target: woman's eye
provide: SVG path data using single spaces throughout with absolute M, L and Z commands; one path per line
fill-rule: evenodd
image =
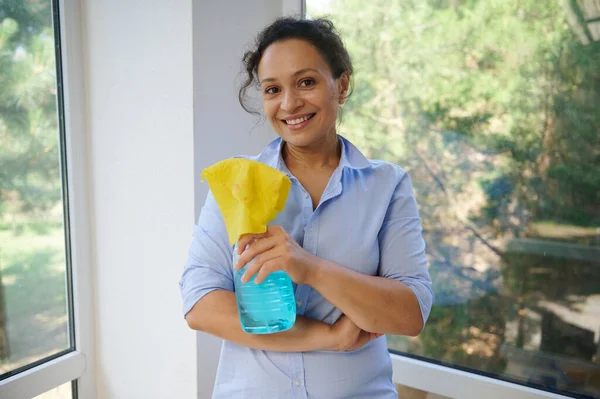
M 304 79 L 300 82 L 300 86 L 306 87 L 314 85 L 315 83 L 314 79 Z
M 279 89 L 276 87 L 270 87 L 265 90 L 266 95 L 267 94 L 275 94 L 279 92 Z

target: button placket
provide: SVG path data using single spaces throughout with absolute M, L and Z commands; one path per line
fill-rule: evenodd
M 306 390 L 300 389 L 304 383 L 304 360 L 301 352 L 291 354 L 292 361 L 290 369 L 290 379 L 291 393 L 293 398 L 307 398 Z

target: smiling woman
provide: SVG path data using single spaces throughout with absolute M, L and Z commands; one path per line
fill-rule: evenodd
M 348 53 L 330 21 L 284 18 L 276 21 L 258 35 L 255 49 L 244 56 L 247 79 L 240 91 L 240 101 L 245 110 L 245 93 L 256 81 L 260 88 L 263 111 L 278 137 L 257 156 L 247 158 L 261 162 L 286 174 L 292 183 L 285 207 L 262 234 L 244 234 L 237 243 L 239 259 L 232 265 L 232 252 L 222 214 L 211 192 L 200 216 L 180 285 L 186 319 L 191 328 L 207 332 L 224 339 L 214 394 L 215 398 L 244 397 L 260 398 L 299 397 L 366 397 L 376 399 L 398 398 L 392 379 L 392 366 L 384 334 L 419 335 L 429 315 L 433 299 L 420 220 L 410 178 L 404 170 L 391 163 L 369 160 L 351 143 L 337 133 L 338 111 L 348 97 L 353 69 Z M 286 331 L 268 335 L 244 334 L 237 315 L 233 278 L 234 273 L 247 265 L 242 280 L 246 284 L 261 284 L 270 273 L 284 271 L 293 281 L 298 316 L 294 326 Z
M 263 95 L 263 108 L 274 129 L 289 145 L 301 147 L 320 147 L 327 138 L 335 138 L 335 128 L 338 106 L 344 103 L 349 84 L 349 72 L 344 72 L 336 79 L 329 66 L 320 54 L 317 48 L 308 42 L 298 39 L 289 39 L 274 43 L 266 49 L 258 66 L 258 75 Z

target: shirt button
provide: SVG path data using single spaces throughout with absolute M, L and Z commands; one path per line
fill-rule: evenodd
M 307 199 L 309 198 L 309 194 L 307 193 L 306 192 L 304 198 Z
M 294 382 L 294 386 L 298 387 L 300 386 L 300 382 L 297 378 Z
M 303 303 L 302 301 L 297 301 L 296 303 L 298 308 L 302 307 Z

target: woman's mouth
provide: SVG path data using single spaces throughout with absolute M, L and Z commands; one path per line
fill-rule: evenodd
M 291 119 L 284 119 L 283 121 L 287 126 L 290 130 L 297 130 L 301 129 L 306 126 L 311 119 L 317 114 L 315 113 L 311 113 L 299 118 Z

